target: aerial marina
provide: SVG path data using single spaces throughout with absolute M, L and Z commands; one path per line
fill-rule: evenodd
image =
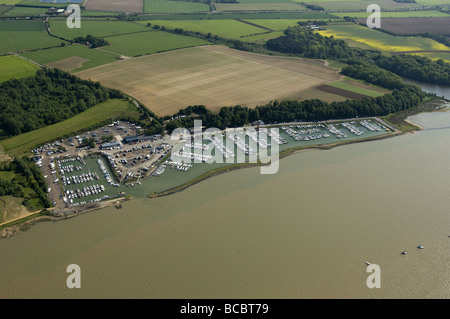
M 210 138 L 215 150 L 219 151 L 223 156 L 226 160 L 227 159 L 235 156 L 234 152 L 227 148 L 226 144 L 224 144 L 222 135 L 221 138 L 214 136 L 210 137 Z
M 238 134 L 234 135 L 230 134 L 227 134 L 227 138 L 231 140 L 237 147 L 247 155 L 248 155 L 252 154 L 256 152 L 253 148 L 249 146 L 249 144 L 244 141 Z
M 266 149 L 270 147 L 270 145 L 267 140 L 267 134 L 259 134 L 257 131 L 253 130 L 248 130 L 247 129 L 246 134 L 253 142 L 257 143 L 260 148 Z
M 53 183 L 60 185 L 61 191 L 54 198 L 63 202 L 66 208 L 113 198 L 127 192 L 129 186 L 140 185 L 146 189 L 158 192 L 166 191 L 169 184 L 173 186 L 185 184 L 196 177 L 223 166 L 242 163 L 253 163 L 273 152 L 280 152 L 292 149 L 337 143 L 348 140 L 376 137 L 387 134 L 392 131 L 375 119 L 354 119 L 344 121 L 284 124 L 243 127 L 210 133 L 206 131 L 196 135 L 169 143 L 164 142 L 157 144 L 145 137 L 133 136 L 124 138 L 137 140 L 135 145 L 114 142 L 103 148 L 104 144 L 90 152 L 56 157 L 43 147 L 41 152 L 48 153 L 49 175 Z M 52 192 L 58 192 L 57 186 Z M 168 174 L 168 169 L 174 173 Z
M 61 185 L 62 191 L 59 197 L 67 207 L 73 207 L 117 197 L 118 193 L 112 190 L 120 184 L 112 177 L 109 169 L 102 159 L 101 154 L 93 158 L 91 156 L 83 158 L 79 156 L 78 157 L 59 159 L 53 162 L 59 173 L 59 178 L 55 179 L 54 183 Z
M 342 123 L 342 126 L 346 129 L 352 133 L 357 136 L 359 136 L 363 134 L 363 131 L 360 129 L 354 126 L 353 124 L 357 123 L 353 121 L 353 122 L 350 123 L 346 122 Z

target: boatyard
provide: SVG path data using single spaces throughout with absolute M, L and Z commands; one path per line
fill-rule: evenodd
M 63 190 L 63 194 L 62 201 L 68 206 L 76 206 L 112 198 L 119 194 L 111 190 L 111 187 L 117 187 L 120 185 L 112 179 L 109 171 L 100 156 L 96 161 L 91 157 L 84 159 L 78 157 L 61 160 L 57 160 L 57 167 L 60 169 L 61 183 Z M 99 165 L 96 169 L 92 162 L 93 160 Z
M 171 144 L 170 137 L 165 138 L 158 134 L 148 136 L 144 134 L 140 127 L 128 122 L 117 121 L 94 130 L 74 136 L 48 143 L 32 150 L 35 162 L 40 166 L 49 186 L 48 193 L 55 208 L 60 209 L 96 202 L 117 197 L 123 191 L 124 185 L 138 183 L 145 177 L 168 152 Z
M 49 185 L 49 194 L 55 207 L 62 209 L 110 199 L 122 196 L 129 191 L 130 186 L 134 188 L 141 186 L 145 180 L 144 188 L 161 191 L 168 185 L 178 186 L 209 171 L 228 164 L 255 163 L 269 154 L 299 147 L 312 147 L 384 135 L 393 131 L 375 119 L 357 119 L 349 121 L 321 122 L 317 123 L 295 123 L 259 126 L 253 126 L 210 133 L 206 132 L 192 140 L 189 136 L 182 140 L 172 141 L 170 136 L 153 135 L 146 137 L 135 124 L 124 122 L 116 122 L 91 132 L 45 145 L 34 150 L 38 164 L 42 168 Z M 87 138 L 94 142 L 85 146 Z M 171 179 L 170 183 L 164 179 Z

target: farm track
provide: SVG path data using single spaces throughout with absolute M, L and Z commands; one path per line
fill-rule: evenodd
M 253 26 L 266 30 L 271 32 L 275 32 L 276 31 L 269 28 L 256 24 L 252 23 L 251 22 L 240 19 L 234 19 L 239 22 L 240 22 Z
M 44 68 L 44 66 L 32 60 L 26 58 L 16 53 L 14 55 L 18 57 L 34 64 L 42 68 Z

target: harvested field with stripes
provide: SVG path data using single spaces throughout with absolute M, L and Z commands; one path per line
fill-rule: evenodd
M 118 88 L 139 100 L 158 115 L 170 115 L 189 105 L 204 105 L 211 109 L 216 110 L 223 106 L 241 105 L 251 107 L 264 104 L 272 100 L 286 98 L 297 94 L 302 91 L 337 80 L 340 76 L 335 69 L 328 67 L 321 61 L 316 61 L 293 58 L 274 57 L 255 54 L 236 50 L 220 46 L 212 45 L 179 50 L 119 61 L 113 63 L 77 73 L 82 78 L 99 81 L 107 87 Z

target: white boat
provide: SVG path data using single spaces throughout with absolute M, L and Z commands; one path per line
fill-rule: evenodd
M 424 249 L 424 246 L 422 245 L 420 245 L 416 248 L 420 249 Z

